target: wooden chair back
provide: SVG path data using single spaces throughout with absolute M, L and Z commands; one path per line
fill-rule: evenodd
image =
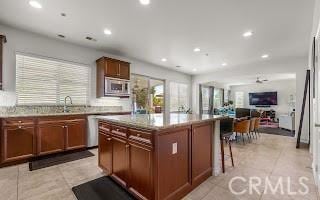
M 256 117 L 252 118 L 250 120 L 250 130 L 252 133 L 255 129 L 255 123 L 257 119 Z
M 250 129 L 250 120 L 242 120 L 244 121 L 236 122 L 234 125 L 234 130 L 235 132 L 244 133 L 249 133 Z
M 254 129 L 256 130 L 259 129 L 260 125 L 260 118 L 256 118 L 255 123 Z

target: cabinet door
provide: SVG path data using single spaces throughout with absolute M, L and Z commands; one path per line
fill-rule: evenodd
M 86 147 L 86 120 L 84 119 L 80 119 L 78 120 L 66 121 L 66 150 L 68 150 Z
M 32 126 L 27 127 L 21 126 L 14 126 L 12 127 L 5 127 L 3 128 L 2 149 L 2 161 L 4 162 L 27 158 L 31 157 L 35 155 L 35 128 Z
M 208 123 L 204 124 L 201 124 L 192 126 L 192 182 L 197 184 L 199 182 L 204 179 L 207 175 L 212 173 L 212 133 L 213 135 L 212 123 Z
M 125 79 L 130 80 L 130 64 L 125 62 L 120 62 L 119 67 L 119 71 L 120 77 L 121 79 Z
M 112 156 L 113 160 L 112 164 L 113 164 L 112 168 L 113 172 L 112 176 L 121 184 L 124 186 L 127 186 L 128 181 L 128 150 L 129 146 L 126 142 L 125 140 L 120 139 L 116 137 L 112 137 L 112 143 L 113 147 Z
M 119 78 L 120 75 L 119 70 L 119 61 L 111 59 L 107 59 L 105 63 L 106 63 L 105 76 L 117 78 Z
M 39 155 L 43 155 L 53 153 L 64 151 L 65 147 L 65 127 L 63 123 L 44 123 L 38 126 L 38 136 L 37 140 L 38 148 L 38 153 Z
M 99 132 L 99 138 L 98 157 L 98 161 L 99 167 L 101 167 L 107 174 L 111 174 L 112 172 L 112 148 L 113 150 L 112 143 L 112 139 L 110 135 Z
M 144 197 L 140 199 L 153 199 L 153 182 L 152 180 L 153 176 L 152 175 L 153 173 L 152 168 L 153 170 L 152 161 L 152 149 L 148 147 L 141 145 L 133 143 L 130 143 L 129 152 L 129 167 L 130 181 L 129 190 L 134 193 L 139 197 Z

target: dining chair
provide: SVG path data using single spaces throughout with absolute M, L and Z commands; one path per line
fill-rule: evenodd
M 258 134 L 260 138 L 260 131 L 259 133 L 260 123 L 260 118 L 256 118 L 255 122 L 254 131 L 256 135 Z
M 254 138 L 255 132 L 255 123 L 257 119 L 258 118 L 254 117 L 250 119 L 250 130 L 249 137 L 253 136 L 251 137 Z M 256 137 L 257 139 L 257 136 Z
M 245 144 L 245 142 L 244 135 L 247 134 L 248 138 L 249 141 L 249 135 L 248 137 L 250 130 L 250 120 L 244 120 L 242 121 L 235 122 L 234 126 L 234 130 L 236 133 L 240 133 L 242 137 L 243 141 L 243 144 Z
M 228 118 L 220 120 L 220 136 L 221 152 L 222 168 L 222 172 L 225 173 L 225 161 L 224 144 L 224 140 L 229 147 L 229 151 L 230 155 L 229 156 L 231 157 L 232 167 L 234 167 L 233 155 L 232 152 L 231 141 L 230 137 L 233 135 L 234 123 L 234 119 L 232 118 Z

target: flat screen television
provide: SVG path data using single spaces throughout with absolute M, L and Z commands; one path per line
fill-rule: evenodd
M 258 93 L 249 93 L 249 104 L 252 105 L 268 106 L 271 105 L 277 105 L 277 92 L 262 92 Z

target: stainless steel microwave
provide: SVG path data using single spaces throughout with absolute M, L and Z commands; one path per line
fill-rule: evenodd
M 122 97 L 130 96 L 130 87 L 129 87 L 130 82 L 129 80 L 117 79 L 113 78 L 105 77 L 105 96 L 124 96 Z

